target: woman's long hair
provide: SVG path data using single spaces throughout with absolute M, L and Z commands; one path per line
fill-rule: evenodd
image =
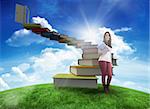
M 103 42 L 107 45 L 112 48 L 111 41 L 111 36 L 109 32 L 106 32 L 105 31 Z M 107 42 L 105 37 L 107 33 L 108 33 L 110 38 L 109 39 Z

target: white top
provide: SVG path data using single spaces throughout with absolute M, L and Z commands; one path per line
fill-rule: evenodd
M 103 42 L 102 44 L 98 45 L 97 49 L 98 47 L 98 51 L 100 55 L 100 56 L 98 60 L 99 61 L 106 61 L 112 63 L 111 55 L 112 49 L 113 48 L 111 48 Z

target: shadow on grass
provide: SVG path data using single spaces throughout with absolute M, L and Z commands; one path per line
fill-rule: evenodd
M 55 90 L 58 91 L 64 91 L 75 92 L 83 94 L 93 95 L 100 94 L 105 94 L 104 90 L 102 86 L 103 85 L 98 85 L 98 88 L 96 89 L 82 88 L 77 88 L 63 87 L 55 87 L 54 85 Z M 118 95 L 116 94 L 120 91 L 117 91 L 114 87 L 113 89 L 111 85 L 110 88 L 109 94 L 114 95 Z

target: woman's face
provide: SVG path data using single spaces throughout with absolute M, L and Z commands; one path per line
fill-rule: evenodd
M 107 42 L 110 38 L 109 33 L 106 33 L 105 35 L 105 39 Z

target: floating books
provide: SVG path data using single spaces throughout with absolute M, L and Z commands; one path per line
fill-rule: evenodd
M 83 54 L 94 53 L 98 53 L 98 48 L 94 47 L 96 48 L 85 48 L 81 50 L 83 50 Z
M 41 34 L 45 32 L 49 32 L 51 31 L 47 28 L 32 28 L 32 30 L 31 28 L 32 32 L 39 34 Z
M 80 47 L 81 49 L 90 48 L 97 48 L 97 44 L 92 44 L 94 45 L 87 45 L 89 46 L 85 45 L 84 45 Z
M 98 60 L 96 59 L 78 59 L 78 64 L 81 65 L 94 66 L 98 66 L 99 64 L 98 65 Z
M 101 74 L 100 67 L 98 66 L 70 66 L 70 72 L 76 75 L 85 76 L 93 76 L 100 75 Z
M 41 25 L 39 24 L 23 24 L 24 28 L 29 29 L 27 30 L 34 28 L 41 28 Z
M 54 40 L 59 41 L 60 39 L 60 34 L 53 32 L 45 32 L 41 33 L 42 36 L 50 39 L 50 40 Z
M 91 42 L 81 42 L 77 43 L 77 48 L 81 48 L 83 46 L 90 46 L 91 44 Z
M 98 59 L 100 55 L 97 53 L 91 53 L 87 54 L 82 54 L 83 59 Z

